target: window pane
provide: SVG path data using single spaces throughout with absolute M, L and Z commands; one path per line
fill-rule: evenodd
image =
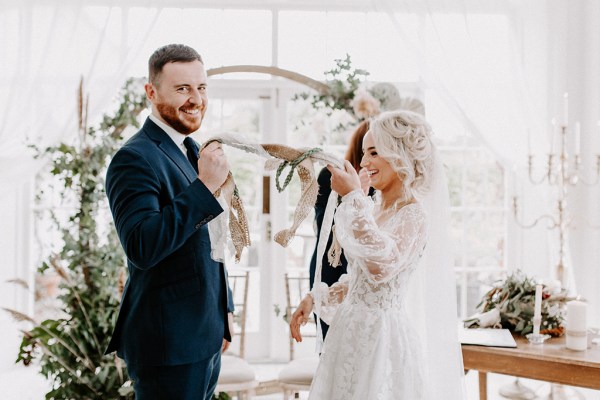
M 502 206 L 502 202 L 504 194 L 503 170 L 500 165 L 495 162 L 489 153 L 483 149 L 479 149 L 469 152 L 464 161 L 465 167 L 465 204 L 478 207 L 487 206 Z
M 257 161 L 256 156 L 233 147 L 227 147 L 225 151 L 246 211 L 252 246 L 244 249 L 240 263 L 235 265 L 237 267 L 254 267 L 259 265 L 258 249 L 261 238 L 260 231 L 260 213 L 262 209 L 262 163 Z M 260 127 L 261 100 L 219 99 L 213 99 L 205 117 L 201 131 L 202 138 L 196 137 L 200 141 L 206 140 L 213 135 L 223 131 L 227 132 L 240 133 L 257 142 L 261 141 Z M 233 261 L 229 265 L 234 266 Z
M 465 234 L 467 253 L 466 265 L 470 267 L 502 267 L 504 256 L 504 233 L 505 229 L 504 216 L 504 212 L 468 212 L 466 215 L 466 234 Z
M 462 205 L 463 166 L 464 154 L 462 151 L 456 151 L 454 152 L 443 152 L 442 156 L 447 176 L 450 200 L 451 207 L 457 207 Z

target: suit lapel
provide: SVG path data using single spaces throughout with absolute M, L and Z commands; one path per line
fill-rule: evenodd
M 161 151 L 174 162 L 186 177 L 190 183 L 197 179 L 197 174 L 187 158 L 168 135 L 158 126 L 154 122 L 148 118 L 145 123 L 143 128 L 151 139 L 155 142 Z

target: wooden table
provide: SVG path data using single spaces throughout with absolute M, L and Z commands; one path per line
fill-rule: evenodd
M 598 336 L 588 335 L 588 349 L 584 351 L 575 351 L 565 348 L 565 337 L 551 338 L 541 345 L 530 344 L 525 337 L 514 335 L 518 348 L 487 347 L 471 345 L 462 345 L 462 351 L 465 370 L 479 370 L 479 394 L 480 400 L 487 400 L 487 373 L 490 372 L 568 385 L 600 390 L 600 345 L 591 343 L 592 339 Z

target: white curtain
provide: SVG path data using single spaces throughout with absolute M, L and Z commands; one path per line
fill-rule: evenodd
M 391 47 L 388 54 L 369 54 L 384 61 L 405 57 L 417 63 L 428 96 L 436 96 L 463 127 L 486 143 L 507 170 L 516 169 L 518 183 L 515 190 L 523 199 L 524 218 L 530 220 L 540 213 L 555 213 L 549 200 L 555 193 L 554 189 L 533 187 L 526 181 L 526 157 L 529 141 L 532 152 L 543 155 L 550 147 L 550 118 L 562 118 L 562 93 L 568 91 L 573 117 L 582 121 L 582 150 L 600 149 L 600 132 L 598 138 L 583 134 L 597 128 L 595 123 L 600 117 L 600 84 L 597 72 L 600 67 L 599 25 L 600 7 L 596 2 L 557 0 L 504 1 L 488 0 L 372 0 L 364 4 L 387 15 L 408 50 L 400 53 Z M 93 124 L 102 113 L 109 111 L 117 92 L 128 76 L 145 76 L 147 57 L 154 49 L 169 42 L 183 42 L 203 50 L 212 65 L 251 64 L 269 65 L 272 53 L 270 11 L 241 10 L 254 23 L 251 36 L 237 31 L 220 9 L 169 9 L 169 1 L 149 2 L 147 7 L 125 1 L 92 2 L 69 0 L 0 0 L 0 183 L 2 190 L 0 219 L 10 222 L 5 229 L 26 238 L 33 198 L 30 188 L 36 173 L 45 164 L 33 161 L 28 143 L 43 147 L 63 141 L 74 142 L 77 130 L 77 89 L 81 75 L 85 78 L 86 92 L 90 94 L 89 122 Z M 556 242 L 543 225 L 533 230 L 521 231 L 513 226 L 514 232 L 523 238 L 511 237 L 517 256 L 509 263 L 539 277 L 549 277 L 556 254 Z M 579 277 L 580 291 L 593 305 L 593 315 L 600 315 L 600 297 L 595 289 L 600 283 L 598 246 L 591 245 L 600 238 L 597 228 L 584 228 L 573 232 L 572 239 L 575 276 Z M 598 208 L 599 188 L 577 188 L 568 209 L 593 225 L 600 225 Z M 27 277 L 31 274 L 32 260 L 11 254 L 25 254 L 31 259 L 29 246 L 12 234 L 3 248 L 19 267 L 15 270 L 1 269 L 0 285 L 15 275 Z M 9 294 L 0 299 L 0 305 L 27 310 L 30 305 L 23 305 L 18 294 Z M 539 156 L 535 161 L 541 170 L 544 161 Z M 285 1 L 285 9 L 293 9 L 293 2 Z M 584 161 L 591 161 L 591 152 L 584 155 Z M 472 18 L 473 14 L 484 14 L 485 18 Z M 511 57 L 497 57 L 501 53 Z
M 554 111 L 547 108 L 547 35 L 548 11 L 544 1 L 516 2 L 473 2 L 461 0 L 394 1 L 382 0 L 377 3 L 387 12 L 398 33 L 408 45 L 410 55 L 419 65 L 423 80 L 430 93 L 440 99 L 465 129 L 485 143 L 510 175 L 509 195 L 518 195 L 521 212 L 520 217 L 529 224 L 540 214 L 555 214 L 555 203 L 545 200 L 554 197 L 556 190 L 546 185 L 532 187 L 527 178 L 527 154 L 535 153 L 536 179 L 542 174 L 550 144 L 552 128 L 549 116 Z M 509 229 L 521 235 L 521 240 L 511 240 L 513 257 L 509 261 L 509 267 L 518 268 L 543 279 L 551 279 L 554 273 L 556 242 L 554 235 L 547 233 L 547 224 L 540 224 L 534 229 L 521 232 L 509 216 Z M 413 36 L 402 22 L 402 14 L 419 16 L 422 34 Z M 512 199 L 508 199 L 508 211 L 512 209 Z M 561 121 L 562 114 L 557 116 L 557 126 Z
M 138 27 L 127 26 L 127 9 L 105 6 L 83 6 L 80 1 L 0 1 L 0 153 L 0 218 L 3 222 L 1 247 L 4 266 L 0 270 L 0 307 L 13 308 L 31 315 L 33 311 L 33 292 L 6 281 L 16 279 L 25 280 L 33 289 L 33 276 L 39 256 L 32 251 L 32 233 L 35 190 L 33 186 L 36 173 L 47 166 L 47 161 L 33 159 L 33 151 L 27 146 L 33 144 L 43 148 L 63 142 L 73 143 L 77 133 L 77 93 L 80 77 L 85 76 L 86 91 L 91 93 L 89 112 L 90 123 L 110 108 L 112 100 L 130 73 L 130 65 L 138 56 L 159 11 L 150 9 L 145 20 L 137 19 Z M 3 311 L 0 316 L 0 331 L 4 339 L 0 345 L 0 371 L 14 363 L 18 346 L 17 330 Z M 118 35 L 107 36 L 107 30 L 119 31 Z M 139 35 L 129 34 L 129 28 L 143 33 Z
M 581 121 L 581 143 L 582 175 L 589 180 L 595 179 L 596 154 L 600 154 L 600 78 L 597 73 L 600 63 L 600 2 L 555 0 L 511 1 L 425 0 L 416 2 L 379 0 L 376 5 L 386 12 L 409 50 L 408 56 L 418 63 L 425 86 L 439 98 L 468 131 L 486 143 L 507 171 L 514 171 L 508 194 L 519 195 L 520 219 L 528 224 L 541 215 L 550 215 L 557 219 L 558 188 L 547 184 L 533 185 L 529 182 L 527 158 L 528 152 L 533 154 L 534 175 L 536 180 L 543 176 L 550 148 L 558 149 L 559 126 L 569 120 L 566 147 L 572 163 L 575 146 L 574 121 Z M 600 260 L 597 243 L 600 238 L 599 185 L 590 187 L 580 183 L 570 188 L 565 210 L 569 220 L 564 259 L 566 274 L 563 284 L 588 300 L 590 325 L 600 325 L 600 296 L 597 291 L 600 281 Z M 556 266 L 558 262 L 558 229 L 548 229 L 547 220 L 541 221 L 535 228 L 521 230 L 509 216 L 508 227 L 514 234 L 508 239 L 514 255 L 509 261 L 509 267 L 519 268 L 546 281 L 556 279 Z M 419 16 L 422 35 L 414 35 L 402 19 L 406 14 Z M 508 198 L 507 210 L 512 211 L 512 200 Z M 497 54 L 510 54 L 508 59 Z

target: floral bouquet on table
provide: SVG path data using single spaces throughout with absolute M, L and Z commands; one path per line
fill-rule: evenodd
M 482 300 L 477 307 L 480 311 L 464 321 L 464 327 L 469 328 L 505 328 L 521 335 L 525 335 L 533 331 L 533 322 L 535 299 L 536 281 L 518 270 L 509 275 L 505 280 L 499 282 L 483 296 Z M 561 336 L 564 332 L 564 320 L 565 304 L 574 298 L 568 297 L 565 289 L 543 285 L 541 310 L 542 318 L 540 333 L 555 336 Z

